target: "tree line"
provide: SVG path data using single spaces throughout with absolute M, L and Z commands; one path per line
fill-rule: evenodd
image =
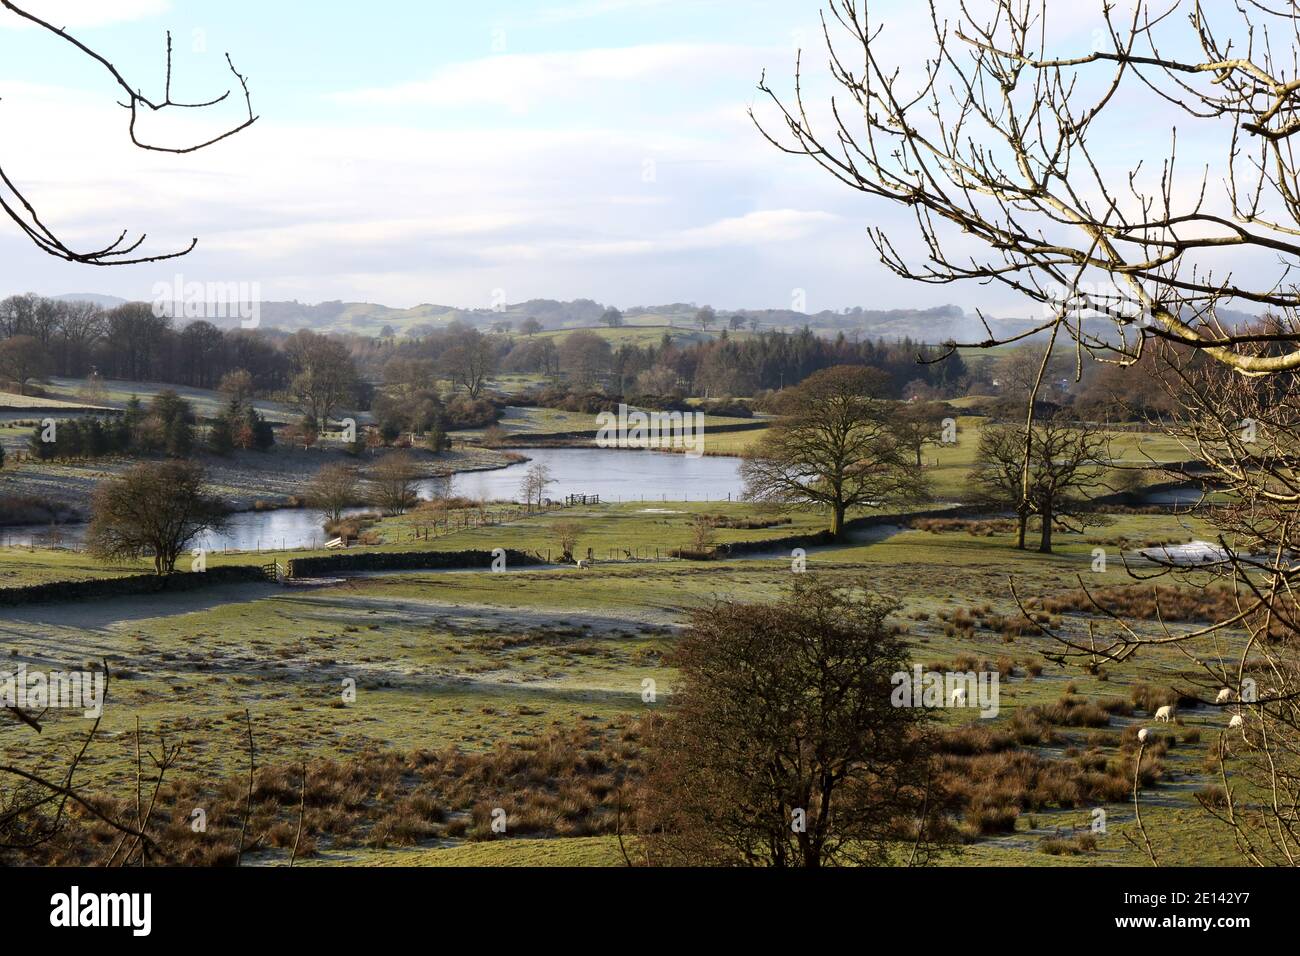
M 175 459 L 185 458 L 202 449 L 224 455 L 238 448 L 265 451 L 275 445 L 275 430 L 253 406 L 234 397 L 212 421 L 204 440 L 200 440 L 193 406 L 170 390 L 156 395 L 147 406 L 133 395 L 122 413 L 116 416 L 42 421 L 33 428 L 28 441 L 28 450 L 33 457 L 43 461 L 82 460 L 124 455 L 141 456 L 163 455 Z
M 259 392 L 270 393 L 287 389 L 294 373 L 292 357 L 282 345 L 290 336 L 269 331 L 223 330 L 203 319 L 178 326 L 171 317 L 156 315 L 150 304 L 130 303 L 109 309 L 87 302 L 67 302 L 26 294 L 0 299 L 0 336 L 7 356 L 0 356 L 0 373 L 18 383 L 48 375 L 83 379 L 95 371 L 107 379 L 156 382 L 199 388 L 216 388 L 223 376 L 239 369 L 249 374 Z

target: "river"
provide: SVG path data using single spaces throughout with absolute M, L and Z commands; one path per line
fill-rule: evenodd
M 598 495 L 603 502 L 643 501 L 649 503 L 716 501 L 738 498 L 742 489 L 738 458 L 699 457 L 647 451 L 583 448 L 529 449 L 529 459 L 547 465 L 555 482 L 547 490 L 547 496 L 558 501 L 571 494 Z M 326 541 L 319 514 L 305 508 L 232 514 L 225 533 L 206 536 L 194 546 L 213 551 L 273 551 L 320 547 Z M 467 473 L 420 482 L 418 489 L 424 499 L 451 495 L 489 501 L 518 499 L 521 482 L 529 464 L 518 464 L 504 469 Z M 44 526 L 0 529 L 0 546 L 30 547 L 34 544 L 75 547 L 84 539 L 85 525 L 76 524 L 54 529 Z

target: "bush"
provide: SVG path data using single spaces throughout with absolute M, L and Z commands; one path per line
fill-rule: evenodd
M 910 528 L 936 534 L 964 532 L 976 537 L 992 537 L 998 535 L 1010 535 L 1016 533 L 1016 525 L 1013 521 L 1000 519 L 988 519 L 982 520 L 943 518 L 918 518 L 908 523 Z
M 533 400 L 536 407 L 550 408 L 558 410 L 595 415 L 601 412 L 616 412 L 622 400 L 621 396 L 614 396 L 593 390 L 574 390 L 558 387 L 552 387 L 540 391 Z
M 716 550 L 712 549 L 704 550 L 688 548 L 675 549 L 668 552 L 669 557 L 672 558 L 696 561 L 707 561 L 718 560 L 720 556 Z
M 74 508 L 61 502 L 48 500 L 28 495 L 5 495 L 0 498 L 0 526 L 32 525 L 41 524 L 59 524 L 75 520 L 79 517 Z
M 1068 839 L 1060 837 L 1051 837 L 1043 839 L 1039 845 L 1039 851 L 1051 855 L 1077 855 L 1095 852 L 1097 845 L 1096 837 L 1090 833 L 1079 833 Z
M 732 399 L 722 399 L 713 401 L 707 401 L 701 404 L 697 410 L 702 411 L 706 414 L 711 416 L 748 419 L 754 416 L 753 410 L 744 402 Z
M 349 543 L 359 540 L 362 536 L 364 531 L 377 523 L 381 518 L 380 514 L 370 513 L 347 516 L 337 520 L 327 520 L 324 524 L 324 531 L 329 535 L 340 538 Z
M 502 408 L 492 401 L 485 398 L 474 399 L 464 395 L 458 395 L 447 403 L 444 418 L 445 429 L 449 431 L 485 428 L 496 423 L 502 415 Z
M 1228 793 L 1222 785 L 1210 785 L 1197 791 L 1194 796 L 1203 806 L 1213 809 L 1225 809 L 1228 804 Z

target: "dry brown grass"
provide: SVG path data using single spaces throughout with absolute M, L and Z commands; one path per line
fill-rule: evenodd
M 538 737 L 499 743 L 491 752 L 467 753 L 454 748 L 406 753 L 374 750 L 346 760 L 316 760 L 307 764 L 304 790 L 301 764 L 260 767 L 254 776 L 246 852 L 290 851 L 297 835 L 300 800 L 304 805 L 300 858 L 326 849 L 404 847 L 440 840 L 486 840 L 500 837 L 492 828 L 494 810 L 504 810 L 508 836 L 589 836 L 615 832 L 623 778 L 636 782 L 643 775 L 639 726 L 623 719 L 604 726 L 557 727 Z M 148 831 L 168 860 L 186 866 L 234 865 L 247 792 L 247 776 L 215 782 L 185 776 L 164 783 Z M 94 865 L 106 862 L 119 838 L 113 828 L 72 805 L 67 825 L 53 840 L 27 851 L 0 851 L 0 862 L 46 865 Z M 129 820 L 135 811 L 134 796 L 100 796 L 92 801 L 100 811 L 116 819 Z M 207 828 L 197 833 L 192 825 L 196 808 L 205 811 Z
M 703 521 L 713 528 L 749 530 L 759 530 L 787 526 L 793 524 L 793 519 L 789 517 L 749 518 L 729 516 L 718 514 L 705 514 L 698 516 L 699 520 Z
M 1238 613 L 1235 597 L 1230 591 L 1213 587 L 1191 590 L 1162 585 L 1133 585 L 1091 590 L 1092 600 L 1082 588 L 1046 598 L 1041 602 L 1044 610 L 1057 614 L 1068 612 L 1098 613 L 1097 605 L 1125 619 L 1150 620 L 1160 619 L 1170 622 L 1211 622 L 1228 619 Z
M 940 784 L 949 799 L 948 809 L 960 818 L 959 831 L 967 841 L 998 833 L 1013 832 L 1022 812 L 1122 802 L 1130 795 L 1136 768 L 1136 727 L 1114 740 L 1121 753 L 1110 757 L 1094 746 L 1082 751 L 1072 747 L 1053 759 L 1022 748 L 1048 746 L 1058 740 L 1046 718 L 1051 708 L 1027 708 L 1016 713 L 1009 729 L 999 729 L 976 723 L 943 732 L 938 739 L 941 758 Z M 1165 775 L 1161 759 L 1167 751 L 1170 741 L 1158 739 L 1147 745 L 1142 758 L 1140 785 L 1145 788 L 1155 785 Z M 1081 710 L 1078 701 L 1062 702 L 1060 717 Z M 1122 700 L 1089 705 L 1101 714 L 1107 714 L 1104 703 L 1126 706 Z
M 1059 835 L 1042 839 L 1039 845 L 1039 851 L 1051 855 L 1079 855 L 1095 852 L 1097 847 L 1097 838 L 1090 832 L 1076 833 L 1069 837 Z
M 909 523 L 909 528 L 935 534 L 952 533 L 964 533 L 977 537 L 991 537 L 1001 535 L 1012 535 L 1016 533 L 1017 527 L 1015 521 L 1001 519 L 918 518 Z

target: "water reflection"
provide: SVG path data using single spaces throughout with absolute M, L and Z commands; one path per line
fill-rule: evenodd
M 723 501 L 740 496 L 739 459 L 715 457 L 692 458 L 682 455 L 651 452 L 576 448 L 529 450 L 530 460 L 547 465 L 554 483 L 547 488 L 547 496 L 558 501 L 572 494 L 597 495 L 605 502 Z M 305 509 L 240 513 L 232 516 L 225 533 L 205 536 L 197 545 L 211 551 L 264 551 L 318 548 L 328 540 L 317 512 Z M 489 501 L 518 499 L 522 479 L 530 464 L 526 463 L 492 471 L 466 473 L 421 482 L 417 488 L 424 499 L 452 495 Z M 0 546 L 79 547 L 85 536 L 85 525 L 69 525 L 55 529 L 45 526 L 0 529 Z

